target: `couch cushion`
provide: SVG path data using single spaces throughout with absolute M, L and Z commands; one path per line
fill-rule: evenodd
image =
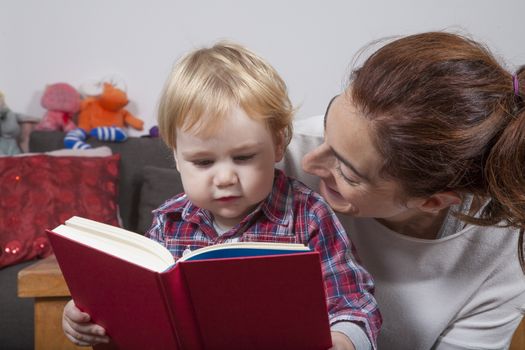
M 119 171 L 119 155 L 103 157 L 88 157 L 33 155 L 21 157 L 0 157 L 0 229 L 0 268 L 38 257 L 44 257 L 52 253 L 43 229 L 56 227 L 72 216 L 77 215 L 118 226 L 117 213 L 117 191 Z
M 34 300 L 31 298 L 17 298 L 17 275 L 20 270 L 34 263 L 34 261 L 27 261 L 22 263 L 7 267 L 0 270 L 0 344 L 0 348 L 14 350 L 25 350 L 34 348 Z
M 157 208 L 167 200 L 179 193 L 184 192 L 180 180 L 180 176 L 177 170 L 173 169 L 161 168 L 153 166 L 145 166 L 143 174 L 143 182 L 140 194 L 139 211 L 139 220 L 137 232 L 143 234 L 150 228 L 152 221 L 152 211 Z
M 143 179 L 143 170 L 145 166 L 153 166 L 165 168 L 174 168 L 174 164 L 173 154 L 159 138 L 145 137 L 129 137 L 125 142 L 119 143 L 99 141 L 91 138 L 86 141 L 94 147 L 106 146 L 110 147 L 113 153 L 121 156 L 120 164 L 119 197 L 118 201 L 120 217 L 122 218 L 122 226 L 127 229 L 132 231 L 139 232 L 138 226 L 139 216 L 139 207 L 140 191 Z M 34 131 L 30 137 L 30 152 L 46 152 L 58 149 L 63 148 L 63 141 L 65 134 L 61 132 Z

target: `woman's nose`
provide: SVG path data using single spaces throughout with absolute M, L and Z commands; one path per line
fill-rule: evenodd
M 313 175 L 320 177 L 326 177 L 330 175 L 331 164 L 333 156 L 329 147 L 325 142 L 319 146 L 308 153 L 303 157 L 302 164 L 304 171 Z

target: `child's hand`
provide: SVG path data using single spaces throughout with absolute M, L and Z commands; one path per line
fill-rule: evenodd
M 332 343 L 332 347 L 328 350 L 355 350 L 355 348 L 353 344 L 347 336 L 342 333 L 338 332 L 331 332 Z
M 91 346 L 100 343 L 109 343 L 109 337 L 105 334 L 105 330 L 100 326 L 90 322 L 90 315 L 81 311 L 81 310 L 77 308 L 72 299 L 66 305 L 64 308 L 62 322 L 63 330 L 66 336 L 70 341 L 79 346 Z

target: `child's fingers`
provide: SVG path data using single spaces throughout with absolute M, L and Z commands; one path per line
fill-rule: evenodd
M 73 300 L 70 300 L 66 305 L 64 308 L 63 317 L 66 317 L 74 322 L 81 323 L 86 323 L 90 321 L 90 317 L 89 314 L 83 312 L 79 309 L 75 305 Z
M 63 330 L 67 338 L 74 343 L 80 346 L 89 346 L 98 343 L 105 343 L 109 342 L 109 337 L 106 336 L 104 328 L 100 326 L 90 322 L 90 318 L 89 314 L 83 312 L 77 308 L 73 301 L 71 301 L 66 304 L 63 314 L 62 323 Z
M 86 347 L 94 345 L 95 344 L 87 343 L 89 342 L 84 342 L 66 333 L 65 334 L 69 341 L 70 341 L 74 344 L 78 346 L 86 346 Z
M 71 320 L 64 316 L 62 325 L 65 334 L 68 339 L 77 345 L 82 346 L 90 346 L 99 343 L 109 343 L 109 337 L 105 335 L 105 330 L 101 326 L 91 323 L 77 323 Z

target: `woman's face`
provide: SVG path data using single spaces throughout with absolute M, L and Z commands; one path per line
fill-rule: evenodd
M 395 197 L 400 194 L 399 188 L 394 181 L 380 179 L 379 174 L 382 161 L 372 142 L 370 123 L 359 114 L 348 95 L 344 94 L 335 98 L 331 104 L 325 116 L 325 126 L 324 143 L 306 155 L 303 160 L 303 167 L 305 171 L 320 178 L 320 192 L 334 210 L 354 216 L 393 219 L 402 219 L 410 215 L 410 209 Z

